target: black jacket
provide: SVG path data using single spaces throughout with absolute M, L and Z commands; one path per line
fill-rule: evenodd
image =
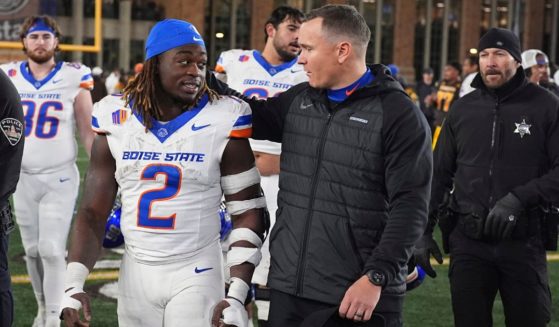
M 528 82 L 522 69 L 518 69 L 514 77 L 502 87 L 495 91 L 487 88 L 478 74 L 471 84 L 478 89 L 455 102 L 442 129 L 434 155 L 435 167 L 431 203 L 431 209 L 437 208 L 445 194 L 454 183 L 454 195 L 456 210 L 463 213 L 476 212 L 486 214 L 494 206 L 495 202 L 511 191 L 523 204 L 527 210 L 539 204 L 559 203 L 559 99 L 539 86 Z
M 371 67 L 376 79 L 371 84 L 356 91 L 341 104 L 330 103 L 324 90 L 312 88 L 308 83 L 302 83 L 267 101 L 249 100 L 253 113 L 253 138 L 282 142 L 277 219 L 270 241 L 272 259 L 269 284 L 274 289 L 300 297 L 338 305 L 348 287 L 370 269 L 381 270 L 387 277 L 387 283 L 376 310 L 393 312 L 401 310 L 405 288 L 406 266 L 414 244 L 422 234 L 426 223 L 432 168 L 431 138 L 428 126 L 421 112 L 406 95 L 399 84 L 383 70 L 384 66 Z
M 24 140 L 24 119 L 19 94 L 10 80 L 1 69 L 0 71 L 0 209 L 3 208 L 11 194 L 15 191 L 19 177 L 23 152 Z

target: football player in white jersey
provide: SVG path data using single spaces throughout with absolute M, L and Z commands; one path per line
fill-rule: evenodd
M 258 174 L 248 139 L 251 134 L 251 111 L 247 104 L 234 97 L 220 97 L 205 84 L 207 57 L 204 41 L 191 23 L 174 19 L 167 19 L 156 24 L 149 33 L 146 43 L 146 59 L 143 71 L 126 87 L 122 96 L 108 96 L 94 106 L 92 125 L 98 133 L 94 140 L 84 195 L 72 234 L 62 314 L 66 326 L 77 326 L 92 321 L 88 295 L 83 291 L 84 283 L 101 251 L 106 219 L 119 188 L 122 201 L 121 226 L 125 241 L 125 249 L 118 283 L 118 326 L 221 326 L 226 325 L 247 326 L 248 318 L 242 303 L 247 296 L 254 267 L 259 262 L 264 230 L 263 212 L 266 202 L 261 195 Z M 233 221 L 227 265 L 230 270 L 230 289 L 225 296 L 221 249 L 219 241 L 220 221 L 217 213 L 223 194 Z M 83 306 L 83 318 L 79 313 Z
M 308 80 L 302 66 L 297 63 L 297 57 L 300 51 L 298 40 L 299 28 L 305 15 L 298 9 L 286 6 L 280 6 L 273 11 L 265 25 L 266 44 L 262 52 L 255 50 L 230 50 L 222 53 L 219 58 L 215 69 L 217 77 L 228 83 L 230 87 L 249 97 L 268 98 L 276 95 L 286 90 L 292 86 Z M 257 140 L 250 139 L 251 147 L 253 149 L 257 168 L 262 176 L 261 184 L 267 199 L 267 205 L 273 224 L 277 207 L 278 180 L 280 167 L 281 144 L 269 141 Z M 258 310 L 259 326 L 266 326 L 269 308 L 269 293 L 266 287 L 270 263 L 269 242 L 267 239 L 263 245 L 261 262 L 256 268 L 252 281 L 255 285 L 255 300 Z
M 19 183 L 14 196 L 15 213 L 26 255 L 26 264 L 38 305 L 38 314 L 32 326 L 59 326 L 58 311 L 63 293 L 66 242 L 78 193 L 80 178 L 76 164 L 77 146 L 75 137 L 76 127 L 85 149 L 89 155 L 94 134 L 90 126 L 92 107 L 90 90 L 94 86 L 90 69 L 83 65 L 55 60 L 55 54 L 58 49 L 60 31 L 56 22 L 48 16 L 30 16 L 23 22 L 20 36 L 28 59 L 24 61 L 9 63 L 1 66 L 14 84 L 20 95 L 25 118 L 25 136 L 26 140 Z

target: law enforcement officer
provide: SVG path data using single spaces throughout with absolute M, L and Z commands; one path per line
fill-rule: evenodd
M 15 190 L 19 177 L 24 144 L 23 131 L 23 122 L 24 120 L 19 95 L 17 91 L 7 76 L 0 69 L 0 115 L 0 229 L 0 327 L 6 327 L 11 326 L 13 319 L 13 300 L 11 290 L 11 282 L 8 267 L 7 250 L 8 252 L 8 236 L 10 232 L 14 227 L 12 218 L 10 205 L 8 199 Z
M 541 209 L 558 202 L 559 198 L 559 99 L 547 91 L 528 81 L 520 64 L 522 60 L 519 39 L 510 30 L 492 28 L 479 40 L 479 54 L 480 72 L 471 84 L 477 89 L 455 102 L 443 127 L 434 155 L 435 165 L 430 207 L 433 216 L 454 184 L 449 206 L 454 213 L 454 230 L 447 220 L 441 227 L 448 240 L 451 260 L 449 275 L 455 326 L 491 326 L 493 302 L 498 291 L 502 300 L 507 326 L 544 326 L 550 321 L 551 307 L 545 250 L 547 217 Z M 419 258 L 429 269 L 428 252 L 437 253 L 437 247 L 428 232 L 418 246 Z

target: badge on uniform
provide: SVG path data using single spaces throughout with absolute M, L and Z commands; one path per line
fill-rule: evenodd
M 530 130 L 531 124 L 527 124 L 524 117 L 523 119 L 522 117 L 522 122 L 520 123 L 515 123 L 516 127 L 516 128 L 514 131 L 514 133 L 520 134 L 520 136 L 522 139 L 524 135 L 531 135 Z
M 11 145 L 14 146 L 19 142 L 23 134 L 23 124 L 19 120 L 12 118 L 6 118 L 0 121 L 0 127 L 4 135 L 8 140 Z

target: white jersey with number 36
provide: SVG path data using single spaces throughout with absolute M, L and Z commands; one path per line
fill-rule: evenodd
M 0 66 L 9 77 L 19 92 L 25 117 L 25 144 L 21 170 L 28 173 L 45 173 L 58 170 L 67 164 L 75 162 L 77 154 L 77 146 L 75 134 L 74 101 L 81 89 L 93 89 L 93 81 L 90 68 L 77 63 L 58 62 L 50 74 L 40 81 L 36 80 L 29 71 L 27 61 L 7 63 Z
M 222 195 L 220 165 L 222 155 L 230 137 L 250 138 L 252 118 L 249 106 L 237 98 L 223 97 L 211 103 L 204 97 L 198 107 L 183 113 L 171 121 L 163 123 L 155 121 L 153 127 L 147 132 L 140 116 L 124 106 L 123 100 L 117 96 L 108 96 L 94 106 L 92 126 L 96 132 L 106 134 L 111 153 L 116 162 L 116 178 L 121 190 L 122 207 L 121 226 L 127 250 L 135 259 L 144 262 L 170 262 L 183 259 L 196 254 L 219 239 L 220 221 L 217 214 Z

